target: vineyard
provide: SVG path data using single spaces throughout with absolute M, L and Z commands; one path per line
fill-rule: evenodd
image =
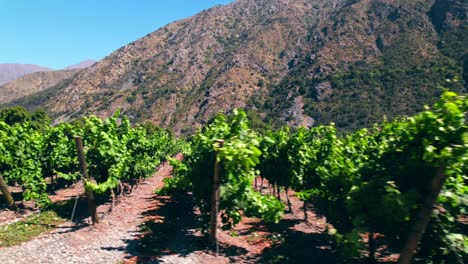
M 57 177 L 70 184 L 80 178 L 80 166 L 74 138 L 80 138 L 86 147 L 86 155 L 85 159 L 89 166 L 86 174 L 90 174 L 92 181 L 85 179 L 85 189 L 106 197 L 114 196 L 115 192 L 123 193 L 125 186 L 134 186 L 139 181 L 152 175 L 157 168 L 160 162 L 180 151 L 181 144 L 165 130 L 154 131 L 151 135 L 144 127 L 132 128 L 127 118 L 122 116 L 118 112 L 112 117 L 105 120 L 95 117 L 84 118 L 74 124 L 64 123 L 54 126 L 44 126 L 40 129 L 36 129 L 29 122 L 10 124 L 0 121 L 0 182 L 2 182 L 2 192 L 8 206 L 14 208 L 15 204 L 7 188 L 6 184 L 22 186 L 24 200 L 34 200 L 39 206 L 47 208 L 50 204 L 47 191 L 47 178 L 50 182 L 50 187 L 55 190 L 57 182 Z
M 412 117 L 400 118 L 347 134 L 337 131 L 334 125 L 294 129 L 285 127 L 276 131 L 255 131 L 249 127 L 249 121 L 244 111 L 236 109 L 229 115 L 217 114 L 209 124 L 185 141 L 176 138 L 168 131 L 147 126 L 132 126 L 126 117 L 118 113 L 105 120 L 92 116 L 69 123 L 37 126 L 29 122 L 9 123 L 0 121 L 0 187 L 7 206 L 14 210 L 18 205 L 9 192 L 10 186 L 21 186 L 23 200 L 33 200 L 41 208 L 51 207 L 50 190 L 61 188 L 60 184 L 83 181 L 88 201 L 96 199 L 111 202 L 111 210 L 118 197 L 130 192 L 143 180 L 152 176 L 161 162 L 168 159 L 173 167 L 173 176 L 164 179 L 164 186 L 156 191 L 156 195 L 173 197 L 189 194 L 197 210 L 196 221 L 202 233 L 211 236 L 211 241 L 216 243 L 216 229 L 231 230 L 245 218 L 259 218 L 269 226 L 279 225 L 293 210 L 289 193 L 301 200 L 305 221 L 310 210 L 327 219 L 326 231 L 338 260 L 343 262 L 366 259 L 375 262 L 383 244 L 399 253 L 399 263 L 411 263 L 412 259 L 427 263 L 463 263 L 468 255 L 468 243 L 466 221 L 468 198 L 467 178 L 468 164 L 467 98 L 447 91 L 434 106 Z M 183 159 L 168 158 L 183 152 Z M 221 224 L 216 223 L 219 210 Z
M 361 254 L 367 239 L 370 259 L 374 260 L 375 250 L 374 236 L 383 235 L 389 244 L 399 243 L 403 256 L 409 254 L 405 263 L 409 262 L 419 240 L 429 224 L 419 248 L 420 257 L 434 263 L 462 263 L 467 253 L 467 239 L 458 220 L 466 215 L 467 189 L 465 184 L 467 179 L 468 139 L 466 116 L 468 105 L 466 98 L 447 92 L 433 108 L 412 117 L 388 122 L 348 135 L 338 135 L 333 124 L 309 129 L 301 128 L 293 133 L 287 128 L 260 135 L 249 128 L 245 113 L 237 110 L 229 117 L 218 115 L 213 122 L 192 138 L 190 148 L 184 153 L 185 159 L 183 163 L 175 162 L 175 177 L 166 180 L 166 191 L 192 191 L 202 214 L 202 223 L 207 224 L 211 203 L 210 197 L 213 169 L 208 164 L 220 163 L 222 168 L 220 207 L 224 228 L 228 229 L 240 221 L 241 215 L 261 217 L 264 221 L 278 223 L 286 206 L 272 195 L 264 195 L 254 189 L 254 181 L 256 174 L 266 179 L 273 185 L 272 194 L 279 196 L 280 191 L 292 189 L 305 203 L 313 203 L 315 209 L 326 217 L 330 225 L 329 233 L 335 237 L 337 250 L 347 259 L 357 257 Z M 436 204 L 436 208 L 431 217 L 432 207 Z

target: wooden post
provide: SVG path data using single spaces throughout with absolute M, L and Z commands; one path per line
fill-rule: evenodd
M 427 194 L 424 198 L 423 203 L 416 216 L 416 218 L 412 226 L 409 234 L 401 252 L 398 260 L 398 264 L 408 264 L 410 263 L 417 248 L 418 244 L 424 233 L 431 218 L 433 208 L 437 201 L 438 196 L 443 186 L 446 179 L 445 170 L 445 166 L 440 166 L 437 170 L 435 175 L 431 181 L 430 185 L 428 187 Z
M 369 256 L 368 256 L 370 264 L 371 263 L 376 263 L 375 255 L 376 251 L 376 244 L 374 236 L 374 232 L 372 231 L 370 231 L 368 235 L 369 235 L 368 241 L 369 245 Z
M 210 237 L 211 241 L 216 247 L 216 256 L 219 252 L 219 248 L 217 236 L 218 217 L 219 197 L 220 177 L 221 167 L 218 161 L 218 153 L 217 151 L 215 157 L 214 170 L 212 186 L 211 214 L 210 219 Z M 215 142 L 217 142 L 220 148 L 223 146 L 224 142 L 223 140 L 219 140 Z
M 292 213 L 292 207 L 291 202 L 289 198 L 289 194 L 288 193 L 289 187 L 286 187 L 285 189 L 287 201 L 289 212 Z
M 8 208 L 12 210 L 15 210 L 16 208 L 13 197 L 12 196 L 4 179 L 2 175 L 0 175 L 0 188 L 4 199 L 7 204 Z
M 90 181 L 91 180 L 88 174 L 87 165 L 85 157 L 82 138 L 78 136 L 75 136 L 74 139 L 77 147 L 78 159 L 79 160 L 82 177 L 88 181 Z M 96 205 L 94 197 L 93 192 L 87 188 L 85 187 L 85 192 L 87 199 L 89 212 L 92 219 L 92 224 L 97 224 L 99 221 L 97 215 Z
M 303 209 L 304 217 L 304 221 L 308 221 L 307 208 L 306 200 L 304 200 L 303 203 Z
M 263 194 L 263 188 L 264 180 L 262 176 L 260 176 L 261 180 L 260 189 L 260 193 Z

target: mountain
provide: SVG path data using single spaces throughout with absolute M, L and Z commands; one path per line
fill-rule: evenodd
M 91 60 L 86 60 L 81 62 L 77 64 L 71 65 L 65 68 L 64 69 L 64 70 L 81 69 L 87 68 L 91 66 L 97 62 L 98 61 L 93 60 L 89 59 Z
M 33 94 L 41 91 L 55 85 L 60 82 L 72 76 L 77 73 L 79 69 L 73 70 L 68 70 L 46 71 L 36 72 L 24 75 L 9 82 L 3 85 L 0 85 L 0 105 L 25 96 Z
M 81 70 L 90 67 L 97 62 L 93 60 L 86 60 L 77 64 L 69 66 L 61 70 L 55 70 L 47 69 L 47 71 L 39 71 L 23 75 L 0 86 L 0 104 L 4 104 L 17 99 L 42 91 L 63 81 L 72 76 Z
M 116 51 L 97 63 L 49 89 L 13 103 L 33 108 L 39 106 L 45 107 L 57 121 L 69 120 L 88 113 L 108 116 L 119 108 L 134 121 L 151 120 L 160 125 L 173 128 L 176 132 L 188 133 L 220 111 L 226 112 L 235 107 L 243 107 L 257 120 L 275 125 L 286 124 L 294 126 L 335 122 L 339 129 L 352 130 L 389 118 L 413 113 L 422 109 L 424 104 L 432 104 L 440 94 L 443 86 L 458 92 L 467 92 L 467 4 L 461 0 L 240 0 L 228 5 L 215 7 L 183 20 L 172 23 Z
M 17 78 L 26 74 L 35 72 L 44 71 L 49 71 L 53 69 L 31 64 L 13 64 L 7 63 L 9 64 L 0 64 L 0 85 L 2 85 Z

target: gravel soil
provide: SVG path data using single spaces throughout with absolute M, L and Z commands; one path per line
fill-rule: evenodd
M 87 223 L 88 219 L 85 222 L 77 223 L 68 222 L 51 232 L 17 246 L 6 248 L 0 248 L 0 258 L 3 264 L 16 263 L 56 263 L 118 263 L 123 257 L 125 252 L 129 246 L 127 242 L 133 239 L 138 230 L 138 226 L 143 222 L 144 218 L 141 214 L 150 207 L 155 195 L 154 191 L 158 186 L 162 186 L 162 179 L 170 174 L 171 168 L 168 164 L 163 164 L 155 175 L 142 184 L 127 197 L 125 197 L 117 204 L 112 213 L 107 214 L 109 205 L 103 205 L 98 208 L 99 215 L 103 217 L 99 225 L 92 226 Z

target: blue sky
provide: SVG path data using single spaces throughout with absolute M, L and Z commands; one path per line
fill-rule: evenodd
M 98 60 L 108 55 L 118 48 L 144 36 L 169 23 L 195 14 L 203 10 L 219 4 L 228 4 L 233 0 L 0 0 L 0 63 L 26 63 L 39 65 L 57 69 L 88 59 Z

